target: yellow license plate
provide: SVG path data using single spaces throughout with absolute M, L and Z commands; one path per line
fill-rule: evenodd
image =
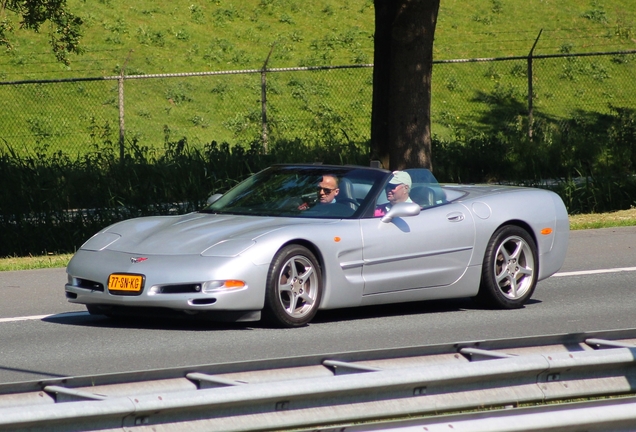
M 140 292 L 143 287 L 143 281 L 144 279 L 142 275 L 120 274 L 110 274 L 108 281 L 108 291 L 115 291 Z

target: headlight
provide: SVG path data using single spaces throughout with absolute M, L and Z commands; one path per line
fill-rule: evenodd
M 203 293 L 208 294 L 221 291 L 242 289 L 246 287 L 246 282 L 239 280 L 217 280 L 213 281 L 208 281 L 201 283 L 191 283 L 162 285 L 155 285 L 150 288 L 148 292 L 149 295 L 164 294 L 182 294 Z
M 210 281 L 203 284 L 203 293 L 209 293 L 222 290 L 226 290 L 241 289 L 246 286 L 245 282 L 240 280 L 225 280 L 221 281 Z

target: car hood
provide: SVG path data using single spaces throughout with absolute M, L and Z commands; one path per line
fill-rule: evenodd
M 106 250 L 148 255 L 167 255 L 200 254 L 216 245 L 223 244 L 225 249 L 239 251 L 248 247 L 259 237 L 270 232 L 293 225 L 320 224 L 334 223 L 334 220 L 229 215 L 221 215 L 198 213 L 192 213 L 187 215 L 146 217 L 128 220 L 110 226 L 87 241 L 81 248 L 87 250 Z

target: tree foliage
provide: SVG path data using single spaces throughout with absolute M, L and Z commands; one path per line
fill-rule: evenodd
M 49 26 L 49 42 L 53 53 L 57 60 L 65 64 L 69 64 L 68 53 L 80 53 L 80 43 L 82 19 L 70 13 L 67 7 L 66 0 L 0 0 L 0 45 L 4 46 L 9 50 L 14 49 L 10 37 L 16 28 L 12 18 L 18 21 L 19 28 L 40 32 L 41 27 L 48 22 Z

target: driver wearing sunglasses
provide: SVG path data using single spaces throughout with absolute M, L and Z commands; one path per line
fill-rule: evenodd
M 317 189 L 318 199 L 319 204 L 326 204 L 333 203 L 335 199 L 339 192 L 338 184 L 338 180 L 336 176 L 329 174 L 323 176 L 322 181 L 318 185 Z
M 322 181 L 318 183 L 317 188 L 317 204 L 330 204 L 335 203 L 335 199 L 339 192 L 338 183 L 338 179 L 335 175 L 327 174 L 322 176 Z M 303 203 L 299 208 L 299 210 L 305 210 L 309 208 L 309 204 Z

